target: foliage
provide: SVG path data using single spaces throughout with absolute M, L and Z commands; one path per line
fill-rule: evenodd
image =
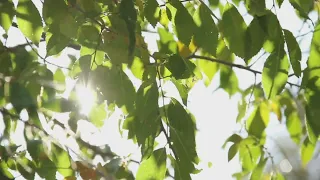
M 39 8 L 33 0 L 2 0 L 0 4 L 0 25 L 4 33 L 0 42 L 0 111 L 4 126 L 0 146 L 0 177 L 13 178 L 13 171 L 28 179 L 34 179 L 36 175 L 46 179 L 55 179 L 56 173 L 67 179 L 75 179 L 80 176 L 84 179 L 97 179 L 101 177 L 112 177 L 118 179 L 163 179 L 167 177 L 185 180 L 191 179 L 191 175 L 202 171 L 196 168 L 200 161 L 196 149 L 196 120 L 188 110 L 188 93 L 192 88 L 196 81 L 203 81 L 208 87 L 215 76 L 220 75 L 220 88 L 224 89 L 230 96 L 240 93 L 239 114 L 235 123 L 243 124 L 245 133 L 233 134 L 225 141 L 232 143 L 228 155 L 229 161 L 239 153 L 242 171 L 233 175 L 239 179 L 248 175 L 253 179 L 262 179 L 264 167 L 269 157 L 264 145 L 266 137 L 265 129 L 268 125 L 271 113 L 276 114 L 279 121 L 286 123 L 289 132 L 296 143 L 303 141 L 303 135 L 308 134 L 309 139 L 305 140 L 301 147 L 304 164 L 310 160 L 314 145 L 320 134 L 319 112 L 320 104 L 319 62 L 320 54 L 320 24 L 311 20 L 308 15 L 317 10 L 317 1 L 309 0 L 287 0 L 295 9 L 298 16 L 305 22 L 312 22 L 314 28 L 310 32 L 313 36 L 308 53 L 307 66 L 302 68 L 302 54 L 300 42 L 289 29 L 284 29 L 279 22 L 275 8 L 280 8 L 285 0 L 273 1 L 272 9 L 267 8 L 265 0 L 234 0 L 226 3 L 218 0 L 209 0 L 209 5 L 201 0 L 188 1 L 170 0 L 163 4 L 155 0 L 45 0 L 38 2 Z M 83 140 L 78 125 L 79 120 L 85 120 L 100 129 L 117 108 L 122 110 L 124 117 L 118 131 L 128 133 L 128 138 L 137 143 L 141 150 L 142 158 L 138 161 L 139 167 L 138 172 L 131 172 L 128 167 L 129 161 L 112 152 L 107 146 L 102 147 Z M 79 104 L 75 96 L 77 87 L 72 89 L 67 98 L 62 96 L 66 89 L 68 77 L 76 81 L 77 85 L 88 86 L 93 90 L 97 100 L 87 114 L 81 113 Z M 70 64 L 67 68 L 47 60 L 57 56 L 70 47 L 80 52 L 80 57 L 75 59 L 70 56 Z M 76 152 L 77 159 L 71 157 L 71 150 L 68 144 L 60 141 L 52 134 L 52 130 L 58 127 L 64 130 L 68 137 L 75 141 L 81 152 Z M 250 72 L 255 76 L 261 76 L 262 82 L 253 82 L 247 89 L 241 89 L 237 82 L 246 80 L 237 77 L 234 69 L 240 69 Z M 27 43 L 12 47 L 5 44 L 12 28 L 19 30 L 25 37 Z M 142 33 L 148 32 L 151 26 L 156 29 L 158 50 L 152 53 Z M 168 99 L 162 87 L 165 82 L 172 82 L 179 92 L 182 101 L 172 98 Z M 11 138 L 18 128 L 18 123 L 23 124 L 21 136 L 25 143 L 20 147 Z M 239 10 L 242 5 L 252 20 L 248 23 L 244 20 L 244 16 Z M 167 143 L 163 146 L 159 146 L 156 140 L 161 134 L 165 136 Z M 93 163 L 89 161 L 98 156 L 103 158 L 105 163 Z M 262 68 L 258 69 L 251 68 L 258 60 L 264 64 Z M 42 43 L 46 48 L 45 56 L 41 56 L 39 50 Z M 131 74 L 142 83 L 137 89 Z M 291 82 L 292 76 L 303 80 L 296 84 Z M 59 119 L 57 114 L 67 114 L 68 118 L 64 120 Z M 297 100 L 305 109 L 301 115 Z M 260 53 L 269 56 L 264 59 L 257 58 Z M 48 66 L 56 66 L 56 70 L 49 69 Z M 240 59 L 241 64 L 234 63 Z

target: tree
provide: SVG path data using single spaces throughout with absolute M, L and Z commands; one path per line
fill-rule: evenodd
M 242 171 L 233 175 L 237 180 L 247 176 L 253 179 L 260 179 L 266 175 L 281 177 L 280 170 L 270 174 L 263 173 L 267 160 L 272 161 L 272 157 L 265 145 L 267 137 L 265 133 L 271 114 L 277 115 L 279 121 L 285 124 L 292 139 L 300 146 L 303 164 L 309 162 L 320 133 L 320 125 L 318 121 L 320 104 L 319 63 L 320 24 L 308 16 L 313 13 L 318 14 L 318 2 L 313 0 L 288 0 L 303 24 L 310 24 L 309 33 L 293 32 L 289 29 L 284 29 L 278 19 L 277 11 L 286 1 L 231 0 L 227 2 L 216 0 L 203 1 L 199 0 L 171 0 L 161 3 L 155 0 L 45 0 L 41 1 L 19 0 L 15 1 L 3 0 L 0 4 L 0 25 L 3 31 L 0 43 L 0 109 L 3 125 L 0 142 L 0 177 L 14 178 L 13 172 L 20 174 L 26 179 L 34 179 L 36 175 L 46 179 L 56 179 L 57 174 L 67 179 L 96 179 L 100 177 L 115 179 L 163 179 L 167 177 L 184 180 L 191 179 L 191 174 L 202 172 L 195 167 L 200 161 L 196 149 L 196 119 L 188 110 L 188 94 L 195 82 L 202 81 L 208 87 L 214 76 L 220 75 L 220 87 L 230 95 L 240 94 L 242 99 L 239 103 L 239 113 L 235 123 L 243 125 L 242 131 L 231 135 L 225 142 L 232 142 L 228 154 L 229 161 L 239 154 Z M 142 158 L 138 161 L 122 159 L 106 145 L 102 147 L 83 139 L 79 125 L 80 119 L 100 128 L 116 109 L 121 110 L 123 117 L 119 121 L 119 130 L 140 147 Z M 76 94 L 79 87 L 91 88 L 96 98 L 91 107 L 85 108 L 86 113 L 82 112 Z M 238 81 L 246 81 L 238 78 L 235 68 L 252 73 L 256 77 L 252 85 L 244 89 L 239 88 Z M 69 54 L 70 62 L 67 67 L 47 59 L 58 57 L 62 52 L 71 49 L 76 50 L 80 57 Z M 26 40 L 26 44 L 6 45 L 12 29 L 20 31 Z M 154 33 L 159 37 L 157 51 L 152 53 L 142 33 Z M 167 97 L 162 85 L 167 82 L 173 82 L 181 98 Z M 77 143 L 77 151 L 72 148 L 53 133 L 55 128 L 59 128 L 69 140 Z M 307 53 L 301 50 L 301 40 L 308 36 L 313 35 Z M 16 144 L 11 138 L 17 130 L 20 134 L 24 144 Z M 127 167 L 130 162 L 139 163 L 138 172 L 133 172 Z M 166 138 L 166 145 L 160 147 L 156 138 L 162 135 Z M 64 96 L 69 86 L 68 79 L 76 80 L 76 85 Z M 92 159 L 102 157 L 105 163 L 93 163 Z M 90 92 L 85 92 L 80 99 L 89 97 Z M 254 68 L 256 63 L 263 64 L 263 68 Z M 240 14 L 240 7 L 244 7 L 245 14 Z M 45 53 L 41 52 L 41 45 L 45 46 Z M 133 82 L 138 80 L 140 85 L 136 87 Z M 62 114 L 68 118 L 61 118 Z

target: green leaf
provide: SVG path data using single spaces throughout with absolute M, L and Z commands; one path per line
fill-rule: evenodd
M 307 19 L 308 19 L 312 20 L 308 17 L 309 12 L 313 9 L 314 1 L 312 0 L 289 0 L 289 1 L 294 8 L 298 11 L 299 15 Z
M 11 27 L 13 18 L 16 13 L 15 12 L 14 5 L 11 0 L 10 2 L 9 0 L 8 1 L 0 2 L 0 27 L 1 25 L 7 34 L 9 29 Z
M 37 9 L 31 0 L 19 0 L 19 2 L 16 11 L 17 23 L 22 33 L 34 43 L 37 47 L 40 41 L 41 35 L 43 31 L 42 24 L 42 20 L 40 15 Z
M 17 162 L 16 165 L 17 163 L 17 169 L 22 176 L 26 179 L 31 180 L 31 179 L 35 179 L 35 167 L 33 162 L 26 157 L 21 157 L 20 156 L 18 164 Z
M 238 83 L 238 79 L 236 75 L 232 69 L 228 67 L 222 66 L 220 69 L 220 88 L 224 89 L 229 95 L 230 97 L 235 94 L 239 90 Z
M 72 101 L 64 98 L 53 98 L 55 99 L 48 100 L 43 102 L 42 107 L 55 112 L 68 112 L 76 110 L 75 104 L 76 103 Z
M 320 40 L 319 42 L 320 36 L 320 24 L 318 24 L 315 29 L 312 40 L 310 50 L 310 54 L 309 58 L 307 62 L 307 68 L 304 72 L 303 79 L 303 83 L 306 87 L 305 98 L 306 96 L 306 106 L 305 106 L 307 121 L 307 128 L 309 137 L 312 142 L 320 135 L 320 124 L 318 120 L 319 114 L 319 110 L 318 110 L 320 106 L 319 102 L 320 98 L 320 83 L 319 78 L 320 68 L 319 70 L 320 64 L 319 60 L 320 56 L 319 48 Z
M 230 50 L 238 56 L 242 58 L 244 58 L 246 42 L 245 39 L 245 35 L 247 27 L 247 26 L 243 18 L 239 12 L 238 12 L 237 8 L 233 6 L 234 5 L 228 3 L 225 7 L 221 22 L 221 27 L 220 31 L 221 31 L 226 42 Z
M 50 157 L 53 162 L 57 168 L 59 173 L 65 177 L 74 175 L 74 173 L 71 167 L 71 159 L 69 155 L 65 150 L 61 148 L 57 145 L 52 143 L 51 146 L 51 157 Z
M 5 178 L 14 179 L 14 177 L 10 172 L 6 161 L 2 160 L 1 162 L 0 160 L 0 176 L 1 178 Z
M 308 138 L 304 138 L 306 139 L 304 140 L 302 145 L 301 146 L 301 157 L 302 163 L 303 165 L 307 165 L 307 163 L 311 160 L 312 160 L 315 148 L 315 144 L 311 142 L 310 141 Z
M 143 78 L 143 74 L 145 71 L 145 67 L 143 63 L 140 58 L 136 57 L 134 57 L 133 61 L 130 68 L 131 70 L 131 71 L 136 78 L 141 79 Z
M 20 113 L 22 109 L 27 108 L 36 108 L 36 104 L 35 99 L 33 99 L 31 95 L 27 89 L 25 87 L 18 83 L 11 83 L 10 86 L 10 95 L 9 99 L 15 109 L 17 113 Z
M 263 175 L 266 163 L 267 163 L 268 158 L 265 158 L 261 155 L 259 163 L 254 169 L 250 177 L 250 180 L 258 180 L 263 179 Z
M 253 112 L 246 122 L 246 124 L 248 131 L 249 135 L 252 135 L 258 138 L 262 138 L 262 136 L 264 133 L 264 131 L 267 126 L 269 122 L 270 116 L 270 111 L 267 104 L 265 103 L 261 103 Z
M 108 101 L 108 104 L 112 103 L 116 103 L 118 107 L 124 107 L 125 112 L 129 112 L 133 109 L 133 105 L 135 97 L 135 91 L 134 87 L 132 83 L 129 79 L 127 75 L 123 72 L 121 68 L 114 66 L 110 67 L 112 68 L 102 66 L 98 66 L 96 70 L 92 72 L 93 83 L 95 84 L 97 89 L 101 94 L 104 99 Z
M 276 1 L 279 7 L 281 7 L 282 4 L 284 0 L 278 0 Z
M 239 148 L 238 144 L 234 144 L 229 148 L 228 155 L 228 161 L 232 160 L 234 158 L 238 151 L 238 146 Z
M 91 23 L 86 23 L 82 25 L 79 28 L 77 36 L 77 41 L 84 46 L 91 48 L 92 48 L 96 49 L 99 42 L 100 40 L 101 41 L 100 35 L 100 32 L 99 27 Z M 102 43 L 100 41 L 100 44 Z
M 259 20 L 256 18 L 254 18 L 249 25 L 246 32 L 246 44 L 245 49 L 244 60 L 245 60 L 247 64 L 249 59 L 250 59 L 260 51 L 263 46 L 263 44 L 265 40 L 265 33 L 259 24 Z
M 68 14 L 68 8 L 64 0 L 45 0 L 43 4 L 42 12 L 44 21 L 47 25 L 54 24 L 59 24 L 62 19 Z
M 264 31 L 266 36 L 266 39 L 264 44 L 264 48 L 267 52 L 271 53 L 277 51 L 284 48 L 284 39 L 283 35 L 282 28 L 275 14 L 270 11 L 269 10 L 266 14 L 266 15 L 258 17 L 257 18 L 261 27 Z
M 163 180 L 165 177 L 167 168 L 166 167 L 166 160 L 167 156 L 165 148 L 161 148 L 154 151 L 149 158 L 143 161 L 142 162 L 137 172 L 136 179 L 139 180 L 151 180 L 149 179 L 156 180 Z
M 176 34 L 179 40 L 187 46 L 189 46 L 190 42 L 195 30 L 196 26 L 191 15 L 190 15 L 188 11 L 179 0 L 172 0 L 170 3 L 173 7 L 170 8 L 172 14 L 174 14 L 174 21 L 173 21 L 175 29 Z M 172 12 L 175 11 L 177 12 Z
M 177 154 L 179 160 L 178 164 L 180 169 L 186 173 L 190 173 L 195 170 L 194 163 L 198 163 L 199 161 L 195 147 L 195 122 L 180 103 L 176 99 L 172 99 L 171 103 L 169 104 L 167 112 L 168 116 L 168 122 L 170 125 L 170 139 Z
M 146 82 L 141 85 L 137 93 L 136 106 L 135 118 L 136 124 L 136 132 L 137 139 L 139 144 L 142 144 L 142 153 L 143 157 L 149 157 L 153 150 L 155 136 L 156 136 L 157 132 L 160 128 L 160 117 L 158 113 L 158 100 L 159 96 L 158 87 L 156 81 L 150 84 Z M 142 131 L 139 129 L 145 129 Z
M 62 34 L 55 31 L 52 35 L 46 38 L 47 43 L 46 52 L 47 52 L 46 57 L 47 57 L 58 54 L 64 49 L 66 48 L 69 43 L 70 39 L 65 36 Z
M 242 99 L 241 102 L 238 103 L 238 112 L 239 112 L 237 116 L 236 122 L 240 122 L 245 115 L 247 110 L 248 105 L 245 99 Z
M 225 148 L 226 144 L 229 142 L 233 142 L 234 144 L 238 144 L 244 139 L 242 137 L 237 134 L 234 134 L 229 137 L 228 138 L 225 142 L 222 147 Z
M 209 86 L 213 78 L 218 71 L 219 69 L 219 63 L 215 63 L 210 61 L 204 60 L 199 60 L 201 59 L 197 60 L 198 64 L 197 65 L 200 69 L 206 76 L 205 82 L 204 80 L 206 86 Z
M 201 3 L 201 4 L 194 14 L 193 17 L 194 21 L 197 25 L 196 30 L 194 36 L 194 44 L 212 55 L 216 54 L 217 45 L 218 41 L 218 30 L 211 16 L 211 11 L 205 4 Z
M 107 113 L 106 112 L 105 107 L 105 103 L 103 103 L 99 105 L 93 107 L 89 114 L 89 118 L 92 123 L 97 127 L 98 127 L 98 128 L 103 126 L 104 125 L 104 121 L 106 118 Z
M 59 25 L 60 30 L 61 34 L 62 34 L 67 37 L 72 38 L 76 38 L 77 36 L 78 31 L 79 27 L 76 21 L 72 15 L 67 14 L 61 21 Z
M 285 50 L 280 50 L 271 54 L 267 59 L 264 65 L 264 66 L 262 74 L 262 83 L 265 94 L 268 99 L 273 98 L 277 95 L 281 93 L 283 89 L 284 88 L 288 78 L 288 74 L 289 64 L 287 56 L 284 51 Z
M 131 56 L 134 51 L 136 42 L 136 35 L 135 31 L 137 18 L 137 14 L 136 9 L 135 9 L 133 0 L 124 0 L 126 1 L 121 1 L 119 9 L 120 11 L 120 17 L 125 21 L 128 32 L 129 44 L 128 46 L 129 54 L 127 55 Z
M 258 16 L 264 15 L 266 12 L 266 5 L 265 0 L 247 0 L 245 1 L 246 3 L 246 7 L 248 10 L 249 14 L 251 14 L 253 16 L 257 15 Z
M 58 69 L 57 69 L 54 75 L 54 81 L 58 83 L 65 84 L 65 78 L 66 78 L 62 70 L 60 68 Z
M 110 32 L 104 31 L 102 34 L 104 39 L 103 48 L 104 50 L 107 54 L 113 64 L 127 63 L 131 61 L 130 60 L 128 56 L 128 42 L 127 37 L 119 33 Z
M 258 145 L 257 147 L 256 142 L 253 138 L 248 138 L 243 140 L 240 145 L 239 149 L 239 153 L 240 161 L 242 166 L 242 170 L 245 172 L 246 171 L 250 171 L 254 169 L 258 163 L 258 159 L 260 158 L 262 150 L 261 151 L 261 146 Z
M 194 75 L 194 73 L 193 73 L 196 67 L 195 64 L 194 64 L 188 60 L 187 60 L 176 54 L 170 56 L 168 61 L 165 66 L 168 68 L 168 69 L 176 79 L 185 79 L 190 77 Z
M 157 0 L 146 0 L 144 6 L 144 13 L 146 18 L 150 23 L 153 27 L 155 27 L 157 23 L 158 22 L 159 22 L 161 14 L 160 12 L 160 8 L 158 3 Z
M 183 104 L 187 106 L 188 93 L 189 91 L 188 87 L 180 81 L 173 79 L 172 80 L 172 81 L 176 87 L 180 95 L 180 96 L 182 99 Z
M 290 61 L 295 75 L 298 77 L 302 76 L 301 75 L 301 67 L 300 62 L 302 57 L 301 52 L 301 50 L 298 43 L 292 33 L 288 30 L 284 29 L 283 32 L 284 30 L 285 39 L 288 49 Z

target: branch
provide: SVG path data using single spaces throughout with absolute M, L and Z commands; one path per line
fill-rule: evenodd
M 212 62 L 218 63 L 221 64 L 228 66 L 232 68 L 233 67 L 237 67 L 235 68 L 241 69 L 254 73 L 255 75 L 258 74 L 262 74 L 262 72 L 257 70 L 252 69 L 249 67 L 244 66 L 239 64 L 234 64 L 234 63 L 223 60 L 213 58 L 204 56 L 201 56 L 193 54 L 186 58 L 187 59 L 193 59 L 193 58 L 205 60 Z M 287 81 L 286 83 L 290 85 L 291 86 L 299 87 L 300 88 L 301 86 L 297 84 L 292 83 Z
M 214 62 L 225 65 L 231 67 L 235 67 L 239 69 L 243 69 L 251 72 L 255 74 L 262 74 L 262 72 L 258 71 L 242 65 L 238 64 L 234 64 L 234 63 L 223 60 L 212 58 L 204 56 L 201 56 L 193 54 L 194 55 L 192 55 L 186 58 L 188 59 L 192 59 L 194 58 L 201 59 L 209 61 Z

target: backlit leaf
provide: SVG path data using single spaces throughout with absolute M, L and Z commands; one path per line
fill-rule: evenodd
M 150 179 L 155 180 L 162 180 L 165 178 L 166 172 L 166 160 L 167 156 L 165 148 L 161 148 L 154 151 L 149 158 L 143 161 L 142 162 L 137 172 L 136 180 L 146 180 Z
M 171 13 L 174 14 L 174 25 L 176 34 L 179 40 L 187 46 L 189 46 L 189 44 L 194 33 L 196 26 L 191 15 L 190 15 L 188 11 L 179 0 L 174 0 L 169 3 L 173 6 L 171 9 Z M 173 13 L 172 11 L 177 11 Z
M 158 0 L 146 0 L 144 6 L 144 11 L 146 19 L 148 20 L 153 27 L 155 27 L 160 18 L 160 10 L 159 5 L 157 1 Z
M 185 79 L 190 77 L 194 75 L 194 73 L 193 73 L 196 67 L 193 63 L 188 60 L 185 59 L 178 55 L 174 54 L 175 55 L 170 56 L 168 61 L 166 64 L 166 66 L 172 74 L 176 79 Z
M 17 5 L 16 13 L 17 21 L 19 28 L 24 35 L 28 38 L 36 45 L 38 45 L 40 41 L 41 35 L 43 31 L 42 24 L 42 20 L 38 11 L 32 1 L 28 0 L 19 0 L 18 7 Z
M 274 97 L 280 93 L 281 93 L 287 81 L 288 77 L 289 62 L 287 56 L 283 50 L 281 50 L 273 53 L 268 57 L 264 65 L 264 66 L 262 74 L 262 83 L 265 94 L 268 99 Z
M 288 48 L 288 50 L 290 61 L 291 64 L 295 75 L 298 77 L 300 77 L 301 73 L 301 67 L 300 62 L 302 57 L 301 52 L 301 50 L 298 43 L 292 33 L 288 30 L 286 30 L 284 29 L 285 40 Z
M 195 123 L 188 113 L 186 111 L 182 105 L 176 100 L 172 98 L 172 101 L 169 105 L 167 110 L 170 127 L 170 138 L 172 142 L 176 152 L 179 159 L 179 167 L 183 169 L 180 170 L 186 171 L 183 173 L 190 173 L 195 170 L 194 163 L 198 163 L 199 161 L 195 147 Z
M 261 103 L 253 112 L 250 116 L 246 122 L 247 128 L 249 132 L 248 132 L 249 134 L 259 138 L 261 138 L 263 134 L 265 129 L 267 126 L 269 122 L 270 115 L 270 111 L 266 103 Z
M 10 27 L 11 27 L 13 18 L 15 14 L 14 4 L 10 1 L 9 0 L 7 1 L 0 2 L 0 26 L 2 26 L 6 32 L 7 34 Z
M 246 47 L 245 40 L 245 35 L 247 27 L 246 23 L 244 22 L 243 18 L 239 12 L 238 12 L 237 8 L 230 4 L 227 4 L 225 7 L 221 23 L 221 28 L 220 30 L 222 33 L 230 50 L 238 56 L 243 58 L 245 53 L 245 45 Z
M 211 11 L 205 4 L 201 3 L 201 4 L 196 11 L 193 16 L 193 18 L 197 26 L 196 29 L 194 36 L 194 41 L 195 45 L 201 48 L 212 55 L 215 55 L 216 53 L 217 44 L 218 40 L 218 30 L 211 16 L 210 11 Z

